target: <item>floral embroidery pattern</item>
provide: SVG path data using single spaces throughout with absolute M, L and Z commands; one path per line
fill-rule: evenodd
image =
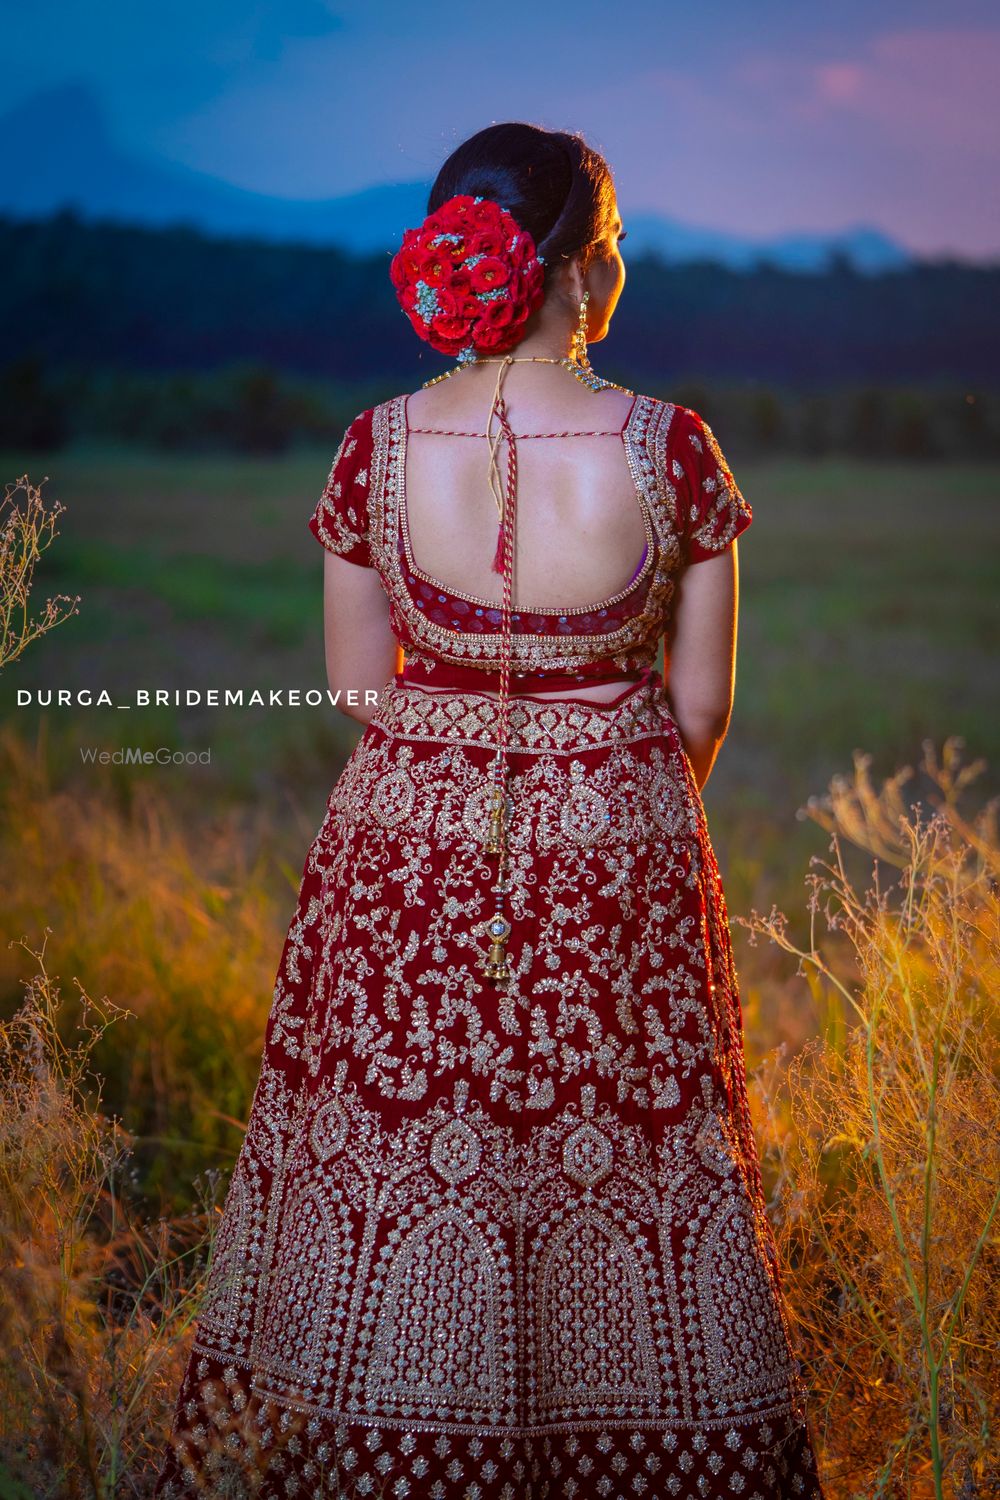
M 690 444 L 699 457 L 701 476 L 701 494 L 696 494 L 689 507 L 690 530 L 688 548 L 688 559 L 720 552 L 730 545 L 752 520 L 752 508 L 739 489 L 711 428 L 698 418 L 699 431 L 693 427 L 689 433 Z
M 663 686 L 649 669 L 614 702 L 523 697 L 511 702 L 513 979 L 499 991 L 480 977 L 492 875 L 484 854 L 486 769 L 496 749 L 495 703 L 484 693 L 389 682 L 334 787 L 309 850 L 276 977 L 259 1083 L 219 1229 L 211 1276 L 157 1494 L 166 1500 L 207 1492 L 272 1500 L 323 1495 L 427 1496 L 432 1500 L 719 1500 L 821 1500 L 747 1101 L 741 1011 L 724 894 L 697 785 Z M 522 667 L 613 660 L 648 669 L 688 542 L 692 414 L 640 396 L 626 442 L 653 554 L 645 577 L 603 629 L 581 610 L 569 632 L 515 637 Z M 312 526 L 324 545 L 378 568 L 400 641 L 440 665 L 493 665 L 497 642 L 490 630 L 464 631 L 419 609 L 400 548 L 401 402 L 392 400 L 353 423 Z M 702 429 L 699 533 L 719 541 L 720 461 Z
M 184 1471 L 211 1472 L 212 1434 L 231 1433 L 224 1462 L 254 1456 L 256 1494 L 307 1496 L 322 1471 L 353 1492 L 451 1496 L 602 1495 L 710 1494 L 698 1476 L 746 1494 L 819 1496 L 748 1119 L 735 978 L 722 891 L 699 796 L 663 690 L 646 678 L 615 705 L 523 699 L 512 724 L 513 791 L 521 803 L 517 975 L 502 997 L 479 982 L 477 927 L 490 911 L 481 866 L 483 764 L 492 752 L 490 705 L 477 693 L 435 695 L 390 683 L 337 783 L 308 854 L 278 973 L 260 1082 L 224 1213 L 207 1299 L 178 1407 L 177 1452 L 164 1473 L 162 1495 L 184 1495 Z

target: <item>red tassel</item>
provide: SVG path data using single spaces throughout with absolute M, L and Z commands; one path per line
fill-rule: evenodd
M 505 535 L 503 523 L 501 522 L 498 528 L 498 535 L 496 549 L 491 570 L 503 576 L 504 571 L 505 549 Z

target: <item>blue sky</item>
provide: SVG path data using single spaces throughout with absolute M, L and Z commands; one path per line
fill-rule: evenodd
M 6 106 L 68 79 L 90 84 L 103 104 L 116 142 L 132 151 L 188 165 L 243 188 L 295 198 L 324 198 L 378 183 L 432 178 L 440 162 L 463 137 L 493 120 L 527 119 L 546 126 L 581 130 L 612 164 L 623 209 L 650 209 L 703 225 L 759 237 L 795 230 L 830 231 L 860 221 L 876 224 L 917 253 L 1000 254 L 1000 9 L 994 0 L 833 0 L 822 6 L 773 0 L 706 0 L 694 7 L 663 0 L 582 0 L 568 7 L 537 3 L 421 4 L 392 0 L 342 6 L 322 0 L 175 0 L 170 5 L 1 0 Z

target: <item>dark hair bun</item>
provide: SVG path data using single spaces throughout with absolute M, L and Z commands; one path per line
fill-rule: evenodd
M 546 282 L 557 262 L 579 256 L 584 271 L 610 228 L 615 198 L 613 180 L 606 160 L 577 133 L 551 131 L 522 121 L 490 125 L 464 141 L 441 166 L 429 196 L 428 207 L 431 213 L 456 195 L 479 195 L 503 204 L 519 225 L 530 234 L 546 267 Z

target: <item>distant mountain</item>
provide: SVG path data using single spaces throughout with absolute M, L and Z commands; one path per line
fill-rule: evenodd
M 628 239 L 625 246 L 629 254 L 651 253 L 672 264 L 708 259 L 738 270 L 749 270 L 762 261 L 795 271 L 819 272 L 825 269 L 835 251 L 845 255 L 859 271 L 874 273 L 901 268 L 914 259 L 900 245 L 878 229 L 858 223 L 834 235 L 791 233 L 768 240 L 753 240 L 726 232 L 698 227 L 656 214 L 637 212 L 627 213 L 623 208 L 623 221 L 627 220 Z
M 213 234 L 247 236 L 277 242 L 335 245 L 355 254 L 388 253 L 398 242 L 405 226 L 419 222 L 425 213 L 429 182 L 405 182 L 376 186 L 354 194 L 314 201 L 288 200 L 235 188 L 189 168 L 134 155 L 118 147 L 110 136 L 101 106 L 87 85 L 71 82 L 37 94 L 0 117 L 0 132 L 8 145 L 0 161 L 0 210 L 16 218 L 37 218 L 72 205 L 83 218 L 159 227 L 184 223 Z M 789 270 L 822 271 L 833 251 L 840 250 L 861 271 L 877 272 L 907 265 L 912 259 L 903 248 L 876 228 L 858 224 L 833 235 L 791 234 L 760 241 L 695 226 L 653 212 L 631 211 L 622 203 L 628 229 L 627 255 L 652 254 L 670 263 L 709 259 L 742 271 L 763 260 Z

